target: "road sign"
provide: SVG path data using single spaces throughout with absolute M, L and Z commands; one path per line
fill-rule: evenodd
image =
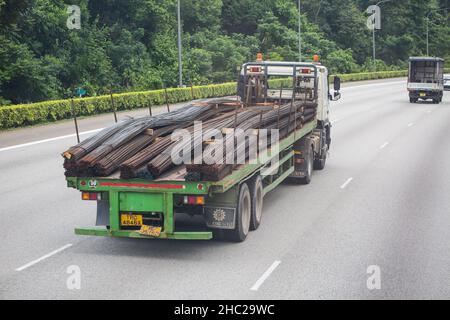
M 87 94 L 87 91 L 81 88 L 76 88 L 75 93 L 77 96 L 81 98 L 83 96 Z

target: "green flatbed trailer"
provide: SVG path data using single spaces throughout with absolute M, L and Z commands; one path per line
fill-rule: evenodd
M 213 238 L 214 229 L 205 228 L 205 231 L 195 231 L 177 230 L 175 223 L 175 215 L 177 211 L 177 203 L 186 196 L 194 196 L 204 197 L 204 204 L 190 207 L 200 215 L 220 209 L 220 213 L 233 216 L 234 223 L 227 220 L 228 225 L 220 225 L 229 229 L 236 227 L 240 192 L 241 186 L 245 183 L 254 180 L 271 161 L 263 164 L 250 164 L 242 165 L 236 169 L 228 176 L 218 182 L 205 181 L 199 182 L 190 182 L 182 180 L 146 180 L 140 179 L 124 180 L 113 177 L 97 178 L 66 177 L 68 187 L 76 189 L 87 194 L 94 193 L 100 197 L 94 199 L 103 201 L 103 215 L 106 215 L 107 226 L 87 228 L 75 228 L 75 235 L 141 238 L 177 239 L 182 240 L 209 240 Z M 310 142 L 315 150 L 321 147 L 313 145 L 319 140 L 314 138 L 314 132 L 317 126 L 317 119 L 294 132 L 284 139 L 280 140 L 279 145 L 278 163 L 277 170 L 274 174 L 261 176 L 263 188 L 263 195 L 271 191 L 289 177 L 295 175 L 295 156 L 302 153 L 295 146 L 304 139 L 308 139 L 308 150 L 312 148 Z M 145 214 L 152 213 L 158 214 L 161 231 L 158 236 L 151 236 L 143 235 L 138 228 L 122 227 L 120 218 L 123 213 Z M 96 215 L 98 220 L 99 210 Z

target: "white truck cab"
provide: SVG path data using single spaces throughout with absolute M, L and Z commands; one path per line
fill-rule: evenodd
M 340 77 L 334 77 L 334 94 L 330 93 L 328 69 L 319 63 L 289 62 L 257 61 L 244 64 L 241 69 L 238 86 L 238 93 L 243 104 L 247 106 L 261 105 L 286 104 L 292 101 L 304 101 L 305 104 L 314 105 L 316 110 L 317 127 L 312 133 L 296 143 L 296 151 L 299 156 L 297 170 L 292 176 L 307 184 L 310 182 L 313 169 L 322 170 L 325 166 L 327 155 L 331 145 L 330 101 L 340 100 Z

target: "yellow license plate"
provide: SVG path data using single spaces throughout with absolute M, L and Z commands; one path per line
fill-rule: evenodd
M 138 232 L 142 235 L 153 237 L 159 237 L 161 233 L 162 229 L 161 227 L 155 227 L 146 225 L 142 225 L 140 231 Z
M 426 93 L 420 93 L 420 97 L 425 97 L 426 95 Z
M 143 216 L 141 215 L 121 214 L 121 225 L 124 226 L 138 226 L 138 227 L 143 225 Z

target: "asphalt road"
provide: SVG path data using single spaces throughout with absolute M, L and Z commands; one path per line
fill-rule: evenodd
M 78 191 L 66 188 L 60 152 L 76 142 L 73 133 L 72 122 L 67 122 L 0 133 L 0 215 L 0 299 L 39 299 L 280 299 L 449 299 L 450 293 L 450 93 L 446 93 L 443 104 L 409 104 L 405 80 L 394 79 L 346 85 L 342 90 L 343 98 L 332 106 L 333 144 L 326 170 L 314 174 L 312 185 L 306 186 L 282 185 L 265 198 L 262 228 L 250 235 L 245 243 L 235 244 L 215 241 L 201 242 L 98 238 L 74 236 L 73 229 L 78 226 L 92 226 L 95 222 L 95 204 L 81 201 Z M 88 131 L 108 125 L 113 120 L 110 114 L 80 121 L 81 131 Z M 71 266 L 76 266 L 81 273 L 81 289 L 68 289 L 67 283 Z M 370 270 L 379 271 L 380 289 L 369 290 L 367 284 Z

